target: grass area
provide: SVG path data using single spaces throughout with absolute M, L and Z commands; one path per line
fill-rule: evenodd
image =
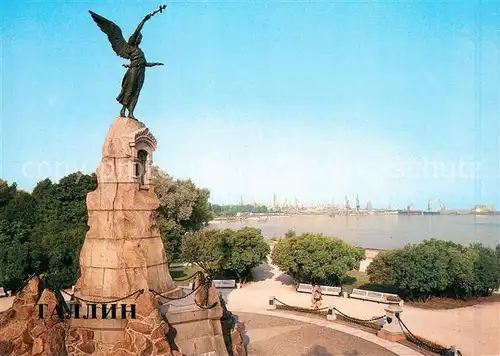
M 192 280 L 180 281 L 175 281 L 177 279 L 183 279 L 193 275 L 195 273 L 202 270 L 201 269 L 201 268 L 197 266 L 180 266 L 178 267 L 172 267 L 170 268 L 170 272 L 171 276 L 174 280 L 176 285 L 181 286 L 188 286 L 189 284 Z
M 422 309 L 432 310 L 447 309 L 453 309 L 483 304 L 500 302 L 500 294 L 494 294 L 488 297 L 482 297 L 470 300 L 466 300 L 447 298 L 433 298 L 426 302 L 407 302 L 404 304 L 410 306 Z
M 353 287 L 351 288 L 357 288 L 365 284 L 369 284 L 369 279 L 368 275 L 364 272 L 356 271 L 350 271 L 346 273 L 349 278 L 348 279 L 344 284 L 344 285 L 348 285 Z
M 347 277 L 343 284 L 344 289 L 349 292 L 354 288 L 359 289 L 367 290 L 377 292 L 393 294 L 399 294 L 399 289 L 391 285 L 386 285 L 370 283 L 368 275 L 364 272 L 356 271 L 350 271 L 346 273 Z

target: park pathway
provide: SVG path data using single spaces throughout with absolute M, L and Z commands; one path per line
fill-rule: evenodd
M 249 341 L 248 350 L 249 355 L 269 356 L 284 355 L 321 356 L 374 356 L 422 356 L 421 354 L 402 345 L 381 339 L 372 334 L 336 323 L 332 323 L 325 320 L 320 320 L 278 311 L 267 311 L 249 314 L 238 312 L 238 319 L 244 323 L 246 332 L 244 337 Z
M 500 356 L 500 302 L 450 310 L 425 310 L 407 306 L 403 307 L 402 319 L 408 328 L 415 334 L 447 346 L 456 345 L 463 354 L 469 356 Z M 273 296 L 285 303 L 296 306 L 310 308 L 310 295 L 306 293 L 296 293 L 292 278 L 284 274 L 275 266 L 269 262 L 253 269 L 254 282 L 249 283 L 240 289 L 234 290 L 227 294 L 228 307 L 231 311 L 252 312 L 266 312 L 269 297 Z M 330 296 L 324 296 L 324 306 L 334 305 L 338 309 L 344 313 L 351 316 L 364 319 L 385 315 L 384 304 Z

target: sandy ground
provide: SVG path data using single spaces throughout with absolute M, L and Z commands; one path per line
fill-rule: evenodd
M 458 349 L 466 356 L 500 356 L 500 302 L 450 310 L 425 310 L 404 306 L 401 319 L 413 333 L 439 343 L 445 346 L 457 345 Z M 227 294 L 228 308 L 233 311 L 244 310 L 263 310 L 267 308 L 269 297 L 273 296 L 285 303 L 296 306 L 310 307 L 310 295 L 305 293 L 297 293 L 294 288 L 292 279 L 288 276 L 281 273 L 275 266 L 265 264 L 253 269 L 255 282 L 246 285 L 241 289 L 233 290 Z M 338 297 L 324 296 L 324 306 L 333 305 L 344 313 L 356 317 L 366 319 L 384 315 L 386 305 L 367 301 L 363 301 Z

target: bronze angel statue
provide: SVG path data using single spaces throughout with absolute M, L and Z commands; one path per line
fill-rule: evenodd
M 113 49 L 119 57 L 130 60 L 129 65 L 122 65 L 128 69 L 123 78 L 121 91 L 116 99 L 122 106 L 120 116 L 125 118 L 125 111 L 128 110 L 128 117 L 135 120 L 134 112 L 145 77 L 145 68 L 163 65 L 163 63 L 153 62 L 147 62 L 143 51 L 139 48 L 142 38 L 141 30 L 146 22 L 157 13 L 163 11 L 167 5 L 162 5 L 154 12 L 145 16 L 129 39 L 125 42 L 121 29 L 113 22 L 91 11 L 89 11 L 93 20 L 94 20 L 102 31 L 106 34 Z

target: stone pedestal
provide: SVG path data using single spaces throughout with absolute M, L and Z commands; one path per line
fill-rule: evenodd
M 150 180 L 150 168 L 152 160 L 152 154 L 156 148 L 156 140 L 142 122 L 126 118 L 119 117 L 113 123 L 105 139 L 101 162 L 97 170 L 97 189 L 87 195 L 88 222 L 89 228 L 80 253 L 81 276 L 75 286 L 75 295 L 79 298 L 104 303 L 128 296 L 139 290 L 154 290 L 160 293 L 167 293 L 175 288 L 169 272 L 164 247 L 156 221 L 159 202 Z M 110 331 L 109 338 L 116 339 L 122 326 L 118 321 L 88 320 L 87 327 L 96 330 L 95 338 L 107 341 L 97 330 L 111 328 L 118 331 Z M 117 303 L 134 303 L 136 295 Z
M 276 310 L 276 305 L 275 298 L 276 297 L 273 296 L 269 297 L 269 300 L 267 310 Z
M 377 332 L 377 336 L 390 341 L 396 342 L 405 339 L 400 323 L 396 315 L 397 314 L 401 315 L 403 311 L 402 307 L 398 305 L 391 305 L 384 309 L 386 313 L 386 322 L 383 326 L 382 329 Z
M 334 321 L 336 320 L 335 307 L 336 306 L 332 305 L 330 306 L 329 306 L 326 318 L 327 318 L 328 321 Z

